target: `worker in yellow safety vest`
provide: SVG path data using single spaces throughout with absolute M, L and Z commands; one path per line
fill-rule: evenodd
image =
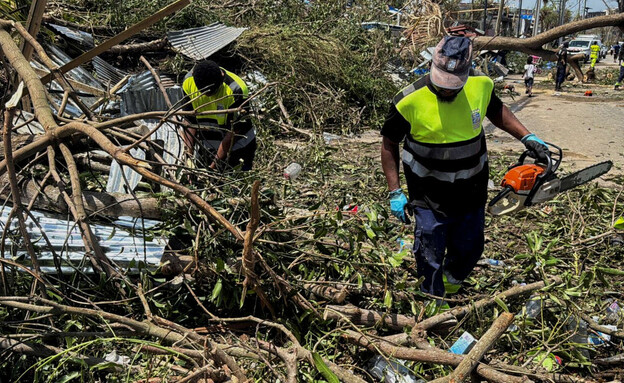
M 416 260 L 417 275 L 425 278 L 420 288 L 423 292 L 436 296 L 438 305 L 444 307 L 445 281 L 456 285 L 467 278 L 481 256 L 484 246 L 485 205 L 489 175 L 486 139 L 483 124 L 485 118 L 523 143 L 531 155 L 546 163 L 549 149 L 545 143 L 523 125 L 495 94 L 493 81 L 488 76 L 469 76 L 472 60 L 472 44 L 470 38 L 449 35 L 438 43 L 433 55 L 431 72 L 401 91 L 395 96 L 382 130 L 381 164 L 388 184 L 390 208 L 393 215 L 407 224 L 407 214 L 413 211 L 415 222 L 413 254 Z M 407 184 L 409 202 L 402 189 L 399 174 L 399 165 L 401 158 Z M 404 142 L 402 156 L 399 148 L 400 142 Z
M 591 62 L 590 67 L 593 69 L 595 66 L 599 56 L 600 52 L 600 46 L 594 43 L 590 47 L 590 58 Z
M 245 82 L 235 74 L 220 67 L 213 60 L 202 60 L 195 65 L 191 73 L 187 74 L 182 87 L 185 94 L 184 105 L 184 110 L 196 112 L 193 116 L 188 116 L 187 120 L 193 124 L 193 128 L 187 128 L 184 133 L 184 138 L 187 156 L 196 161 L 207 159 L 206 163 L 210 169 L 223 168 L 226 164 L 232 167 L 242 164 L 241 170 L 251 170 L 257 146 L 256 139 L 256 133 L 249 118 L 236 111 L 248 99 L 249 91 Z M 223 110 L 223 113 L 209 113 Z

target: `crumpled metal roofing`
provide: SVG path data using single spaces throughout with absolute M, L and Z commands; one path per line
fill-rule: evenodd
M 35 248 L 39 249 L 37 255 L 43 273 L 58 273 L 53 260 L 55 255 L 60 263 L 61 273 L 72 273 L 77 271 L 89 273 L 93 272 L 92 266 L 89 260 L 85 259 L 85 250 L 79 228 L 74 221 L 68 220 L 59 215 L 40 211 L 31 211 L 33 217 L 28 217 L 25 222 L 29 237 Z M 148 240 L 143 234 L 144 230 L 148 230 L 161 222 L 129 217 L 121 217 L 110 225 L 92 224 L 91 227 L 107 257 L 120 267 L 127 268 L 131 271 L 136 271 L 139 261 L 152 268 L 159 266 L 166 243 L 166 239 L 157 237 Z M 11 233 L 16 233 L 7 237 L 5 252 L 11 253 L 2 255 L 7 258 L 12 258 L 23 264 L 30 265 L 30 258 L 21 240 L 13 243 L 10 238 L 20 237 L 17 218 L 12 218 L 9 229 Z M 4 229 L 12 206 L 4 206 L 0 213 L 0 227 Z M 50 241 L 51 246 L 46 242 L 45 237 Z
M 123 79 L 128 73 L 113 66 L 98 56 L 97 56 L 92 59 L 92 63 L 94 67 L 97 77 L 103 84 L 108 84 L 110 88 Z
M 150 140 L 160 143 L 163 148 L 161 155 L 164 161 L 169 164 L 176 164 L 181 156 L 183 151 L 184 145 L 182 138 L 178 133 L 176 126 L 166 121 L 154 132 L 150 135 Z M 111 168 L 106 187 L 106 191 L 110 193 L 131 193 L 138 185 L 142 177 L 141 175 L 125 165 L 121 165 L 114 159 L 111 163 Z M 144 126 L 144 131 L 148 132 L 153 130 L 160 122 L 157 120 L 140 120 L 136 122 Z M 141 159 L 145 159 L 146 155 L 142 149 L 138 148 L 131 148 L 130 153 L 134 158 Z
M 147 71 L 131 77 L 126 85 L 118 93 L 121 97 L 120 110 L 122 116 L 145 112 L 158 111 L 167 111 L 169 108 L 151 73 Z M 160 75 L 161 81 L 166 91 L 173 106 L 177 106 L 184 96 L 182 88 L 176 85 L 174 79 L 165 75 Z
M 77 67 L 68 72 L 65 76 L 71 79 L 93 88 L 100 90 L 104 92 L 104 88 L 100 82 L 91 75 L 88 71 L 81 67 Z M 58 48 L 52 45 L 45 45 L 46 52 L 52 61 L 59 67 L 71 61 L 71 57 Z M 49 93 L 54 103 L 52 107 L 56 112 L 62 103 L 63 95 L 62 87 L 54 80 L 48 86 Z M 82 112 L 74 102 L 70 98 L 64 112 L 74 117 L 80 116 Z M 81 101 L 88 107 L 96 103 L 97 97 L 80 96 Z M 33 60 L 31 66 L 44 72 L 50 72 L 45 66 Z
M 219 23 L 214 23 L 207 26 L 177 31 L 167 33 L 167 39 L 174 48 L 181 53 L 195 60 L 200 60 L 209 57 L 213 54 L 237 39 L 247 28 L 241 28 L 229 27 Z
M 46 25 L 56 32 L 62 35 L 88 47 L 94 47 L 94 39 L 92 34 L 82 31 L 76 30 L 59 25 L 50 23 Z

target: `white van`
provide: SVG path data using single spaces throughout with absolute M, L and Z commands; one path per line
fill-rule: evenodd
M 595 35 L 582 35 L 569 42 L 567 53 L 571 55 L 579 53 L 583 53 L 585 56 L 585 62 L 589 61 L 591 51 L 590 46 L 596 44 L 601 47 L 603 45 L 600 39 Z M 601 55 L 600 53 L 597 61 L 600 61 Z

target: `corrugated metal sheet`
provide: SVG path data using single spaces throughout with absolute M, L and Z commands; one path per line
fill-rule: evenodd
M 81 67 L 78 67 L 68 72 L 65 76 L 71 79 L 94 88 L 104 91 L 102 84 L 91 75 L 88 71 Z M 50 45 L 46 45 L 45 48 L 47 54 L 54 63 L 60 67 L 72 59 L 57 47 Z M 62 103 L 63 93 L 61 86 L 55 81 L 49 82 L 49 93 L 54 103 L 51 108 L 56 112 Z M 73 101 L 69 100 L 65 109 L 65 113 L 74 117 L 82 116 L 82 112 Z M 98 97 L 91 97 L 81 96 L 80 99 L 88 107 L 94 104 Z M 31 66 L 46 72 L 49 72 L 46 67 L 35 61 L 31 61 Z
M 163 96 L 155 81 L 151 72 L 147 71 L 140 74 L 132 76 L 127 83 L 118 93 L 121 97 L 120 110 L 122 116 L 153 111 L 165 111 L 169 109 Z M 181 101 L 184 96 L 182 88 L 176 85 L 175 81 L 172 77 L 165 75 L 160 75 L 161 81 L 173 106 L 175 106 Z
M 129 167 L 124 165 L 120 165 L 117 161 L 113 160 L 111 164 L 111 168 L 107 184 L 106 191 L 109 193 L 114 193 L 112 192 L 129 194 L 136 188 L 142 177 L 140 174 L 134 171 Z M 145 160 L 145 151 L 137 148 L 132 148 L 130 151 L 130 155 L 136 159 Z
M 168 40 L 173 47 L 181 53 L 195 60 L 200 60 L 209 57 L 213 54 L 237 39 L 247 28 L 242 28 L 228 27 L 219 23 L 215 23 L 202 27 L 170 32 L 167 35 Z
M 90 48 L 94 47 L 94 39 L 92 34 L 83 31 L 75 30 L 56 24 L 48 23 L 47 25 L 54 31 L 83 45 Z
M 80 66 L 73 69 L 66 74 L 69 78 L 98 89 L 104 90 L 104 88 L 100 82 L 92 76 L 90 72 Z M 45 48 L 46 52 L 53 61 L 60 67 L 65 64 L 71 61 L 72 59 L 60 49 L 52 45 L 46 45 Z
M 111 87 L 116 84 L 124 78 L 127 74 L 126 72 L 113 66 L 98 56 L 96 56 L 92 61 L 97 77 L 102 83 L 107 85 Z
M 154 89 L 159 89 L 157 84 L 153 76 L 150 71 L 145 71 L 141 73 L 134 75 L 129 79 L 127 84 L 123 87 L 121 89 L 118 93 L 122 93 L 128 91 L 140 91 Z M 168 75 L 159 74 L 163 87 L 168 88 L 176 86 L 176 80 L 172 77 Z
M 175 164 L 181 156 L 184 146 L 182 138 L 178 133 L 175 125 L 167 122 L 163 124 L 150 136 L 150 140 L 160 143 L 164 149 L 161 154 L 165 162 L 171 164 Z M 114 159 L 111 164 L 111 169 L 106 188 L 107 192 L 128 193 L 136 188 L 142 177 L 142 176 L 126 166 L 121 166 Z M 145 126 L 144 130 L 148 132 L 153 130 L 160 121 L 148 121 L 142 120 L 137 122 Z M 145 159 L 145 153 L 142 149 L 132 148 L 130 154 L 136 158 Z
M 60 263 L 62 273 L 71 273 L 77 271 L 92 273 L 91 263 L 84 258 L 85 253 L 84 246 L 79 229 L 74 221 L 65 219 L 58 215 L 45 212 L 31 211 L 35 221 L 30 216 L 26 221 L 28 236 L 37 250 L 37 255 L 42 271 L 46 273 L 56 273 L 58 269 L 54 265 L 54 255 Z M 157 267 L 163 254 L 167 239 L 157 237 L 150 239 L 144 238 L 144 230 L 149 230 L 161 222 L 129 217 L 121 217 L 110 225 L 96 224 L 91 225 L 93 231 L 107 257 L 114 263 L 123 268 L 127 268 L 131 271 L 136 271 L 139 261 L 152 268 Z M 30 265 L 30 257 L 21 242 L 11 242 L 11 238 L 19 238 L 18 220 L 14 218 L 10 224 L 9 229 L 14 235 L 7 238 L 4 257 L 12 258 L 23 264 Z M 4 229 L 11 207 L 5 205 L 0 213 L 0 228 Z M 47 237 L 51 244 L 50 248 L 43 235 Z
M 13 126 L 21 125 L 32 119 L 29 123 L 17 129 L 17 133 L 22 134 L 44 134 L 45 132 L 43 127 L 39 122 L 34 119 L 34 114 L 27 112 L 23 111 L 19 111 L 16 115 L 13 120 Z

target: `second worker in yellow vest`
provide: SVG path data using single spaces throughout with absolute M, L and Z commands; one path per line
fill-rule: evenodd
M 406 223 L 408 199 L 403 192 L 399 179 L 400 143 L 404 141 L 402 156 L 403 168 L 406 178 L 410 204 L 414 211 L 415 224 L 413 253 L 417 263 L 417 275 L 424 278 L 421 290 L 439 298 L 440 304 L 445 293 L 443 277 L 453 283 L 459 283 L 469 276 L 484 248 L 484 223 L 489 173 L 486 140 L 482 124 L 486 116 L 495 125 L 523 142 L 530 154 L 543 162 L 548 161 L 548 147 L 522 124 L 494 93 L 494 82 L 487 76 L 469 76 L 472 60 L 472 42 L 466 37 L 449 36 L 440 41 L 435 50 L 430 73 L 401 91 L 395 97 L 389 114 L 382 128 L 381 164 L 388 184 L 391 213 Z
M 590 47 L 590 58 L 591 62 L 590 67 L 593 68 L 594 68 L 598 59 L 600 52 L 600 46 L 596 44 L 592 44 Z
M 202 60 L 196 64 L 192 71 L 183 82 L 183 90 L 186 96 L 184 110 L 189 111 L 194 111 L 196 115 L 186 118 L 196 126 L 186 130 L 184 138 L 188 153 L 192 155 L 196 161 L 206 160 L 206 166 L 213 169 L 226 163 L 232 166 L 242 165 L 242 170 L 250 170 L 252 166 L 256 148 L 256 133 L 249 119 L 235 111 L 248 99 L 249 93 L 247 85 L 240 77 L 218 66 L 213 60 Z

